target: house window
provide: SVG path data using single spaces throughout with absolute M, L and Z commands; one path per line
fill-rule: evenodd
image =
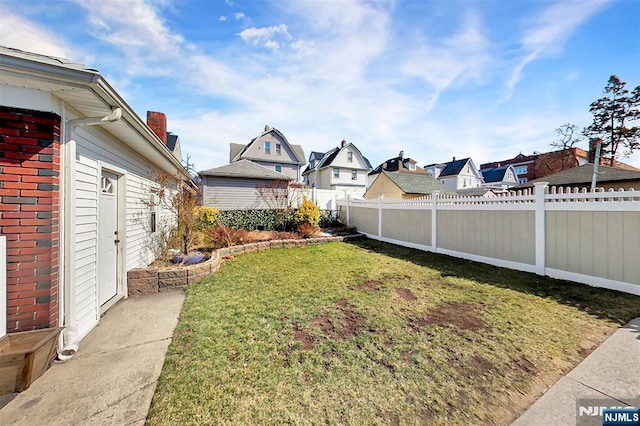
M 150 215 L 150 232 L 154 234 L 157 230 L 158 218 L 159 194 L 156 190 L 152 190 L 149 205 L 151 210 Z
M 269 142 L 264 142 L 264 153 L 267 154 L 271 154 L 271 143 Z
M 353 152 L 349 151 L 347 153 L 347 162 L 352 163 L 353 161 Z
M 526 166 L 518 166 L 514 168 L 516 173 L 516 174 L 520 175 L 525 174 L 527 174 L 528 170 L 528 166 L 524 165 Z
M 520 184 L 523 184 L 527 182 L 529 180 L 526 178 L 519 178 L 518 180 Z
M 333 177 L 335 178 L 339 178 L 340 173 L 338 172 L 340 172 L 339 168 L 333 168 Z
M 282 172 L 282 168 L 281 165 L 276 164 L 275 167 L 275 171 L 278 172 Z
M 311 160 L 310 163 L 310 168 L 314 168 L 315 166 L 315 160 Z
M 414 163 L 409 162 L 408 165 L 409 170 L 414 171 L 416 170 L 416 164 Z
M 276 155 L 281 155 L 281 144 L 277 143 L 275 146 L 275 149 Z
M 351 179 L 353 180 L 357 180 L 357 170 L 352 170 L 351 173 Z

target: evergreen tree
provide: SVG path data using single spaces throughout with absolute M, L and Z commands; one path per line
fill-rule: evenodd
M 594 116 L 592 124 L 585 129 L 584 134 L 592 141 L 602 139 L 601 154 L 603 158 L 607 158 L 613 167 L 617 157 L 630 155 L 634 151 L 640 148 L 640 126 L 636 125 L 640 117 L 640 86 L 635 87 L 631 94 L 625 87 L 627 83 L 622 81 L 615 75 L 611 75 L 604 90 L 605 96 L 597 100 L 590 105 L 590 111 Z

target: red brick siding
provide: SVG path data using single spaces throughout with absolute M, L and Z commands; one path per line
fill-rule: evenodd
M 59 224 L 60 117 L 51 113 L 0 107 L 0 235 L 7 236 L 7 333 L 57 326 L 58 320 Z

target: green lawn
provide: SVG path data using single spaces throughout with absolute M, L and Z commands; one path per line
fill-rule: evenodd
M 541 391 L 573 367 L 620 325 L 640 314 L 640 297 L 604 290 L 367 240 L 349 244 L 341 243 L 250 253 L 224 263 L 220 272 L 186 289 L 187 296 L 147 420 L 149 424 L 351 424 L 508 423 L 534 401 Z

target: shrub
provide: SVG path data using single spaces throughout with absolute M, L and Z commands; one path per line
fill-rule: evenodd
M 191 248 L 200 248 L 204 246 L 205 244 L 205 238 L 206 238 L 204 233 L 200 231 L 196 231 L 191 234 L 190 245 Z
M 320 218 L 320 212 L 318 206 L 314 202 L 310 200 L 305 197 L 302 203 L 299 207 L 296 212 L 296 220 L 301 224 L 307 223 L 313 226 L 317 226 Z
M 250 231 L 258 229 L 265 230 L 277 230 L 279 222 L 278 215 L 276 211 L 268 209 L 259 209 L 255 210 L 246 210 L 224 211 L 220 211 L 217 217 L 219 225 L 237 229 L 245 229 Z M 289 224 L 293 224 L 296 210 L 290 209 L 286 211 L 287 216 L 286 221 Z
M 248 235 L 248 231 L 241 229 L 235 229 L 224 226 L 215 226 L 217 227 L 208 228 L 206 232 L 209 238 L 210 243 L 214 249 L 218 248 L 227 247 L 244 244 L 247 240 Z
M 300 235 L 304 238 L 309 238 L 317 236 L 321 233 L 321 229 L 320 228 L 309 223 L 302 223 L 298 228 L 297 232 Z
M 320 211 L 320 216 L 318 225 L 322 228 L 331 228 L 341 226 L 343 226 L 337 217 L 337 211 L 325 210 Z
M 197 219 L 199 229 L 204 229 L 215 226 L 216 220 L 219 213 L 218 209 L 213 207 L 199 206 L 194 209 L 194 214 Z

